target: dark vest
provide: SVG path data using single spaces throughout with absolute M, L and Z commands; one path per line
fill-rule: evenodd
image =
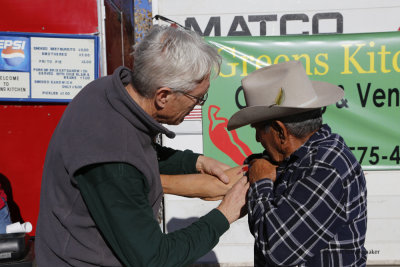
M 101 78 L 88 84 L 69 104 L 52 136 L 47 153 L 43 173 L 39 216 L 37 225 L 36 238 L 36 256 L 39 267 L 52 266 L 120 266 L 121 264 L 115 257 L 97 229 L 78 190 L 74 175 L 76 171 L 85 166 L 97 163 L 112 162 L 124 162 L 133 165 L 146 176 L 151 189 L 148 195 L 149 201 L 156 219 L 159 210 L 163 192 L 161 184 L 156 152 L 153 147 L 153 139 L 159 133 L 165 134 L 169 137 L 174 137 L 174 133 L 169 131 L 151 117 L 134 102 L 124 87 L 131 81 L 131 71 L 120 66 L 113 75 Z

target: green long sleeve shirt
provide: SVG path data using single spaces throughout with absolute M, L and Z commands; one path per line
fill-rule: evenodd
M 126 266 L 184 266 L 190 264 L 213 248 L 218 242 L 219 238 L 229 227 L 229 223 L 219 210 L 214 209 L 194 223 L 186 228 L 167 234 L 162 233 L 158 223 L 154 216 L 147 195 L 150 189 L 147 179 L 139 170 L 130 164 L 122 163 L 106 163 L 86 167 L 77 172 L 76 177 L 80 191 L 93 219 L 103 236 L 122 263 Z M 168 149 L 159 154 L 160 168 L 164 173 L 176 173 L 182 170 L 182 166 L 178 164 L 178 156 L 188 160 L 191 154 L 182 152 L 178 154 Z M 167 164 L 172 159 L 176 164 Z M 191 172 L 189 168 L 182 172 Z

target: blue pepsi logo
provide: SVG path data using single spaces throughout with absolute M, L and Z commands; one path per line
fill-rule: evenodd
M 25 58 L 25 54 L 23 50 L 21 49 L 15 49 L 11 46 L 9 46 L 2 50 L 1 55 L 2 59 L 4 60 L 7 65 L 14 67 L 19 65 L 24 62 Z

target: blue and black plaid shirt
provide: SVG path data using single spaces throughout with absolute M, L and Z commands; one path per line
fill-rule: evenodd
M 367 198 L 366 182 L 360 165 L 341 137 L 336 134 L 332 134 L 329 126 L 323 125 L 321 129 L 311 136 L 309 140 L 277 167 L 277 178 L 274 184 L 270 179 L 259 180 L 251 186 L 248 194 L 249 224 L 250 230 L 255 238 L 255 266 L 308 266 L 323 267 L 362 266 L 366 265 L 367 252 L 364 246 L 367 222 Z

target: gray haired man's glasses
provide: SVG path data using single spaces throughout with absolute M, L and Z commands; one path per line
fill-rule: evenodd
M 201 97 L 195 96 L 185 92 L 186 91 L 178 90 L 174 90 L 174 92 L 178 92 L 183 94 L 187 96 L 195 99 L 196 100 L 196 104 L 199 105 L 204 105 L 204 104 L 206 101 L 208 97 L 208 93 L 207 93 Z

